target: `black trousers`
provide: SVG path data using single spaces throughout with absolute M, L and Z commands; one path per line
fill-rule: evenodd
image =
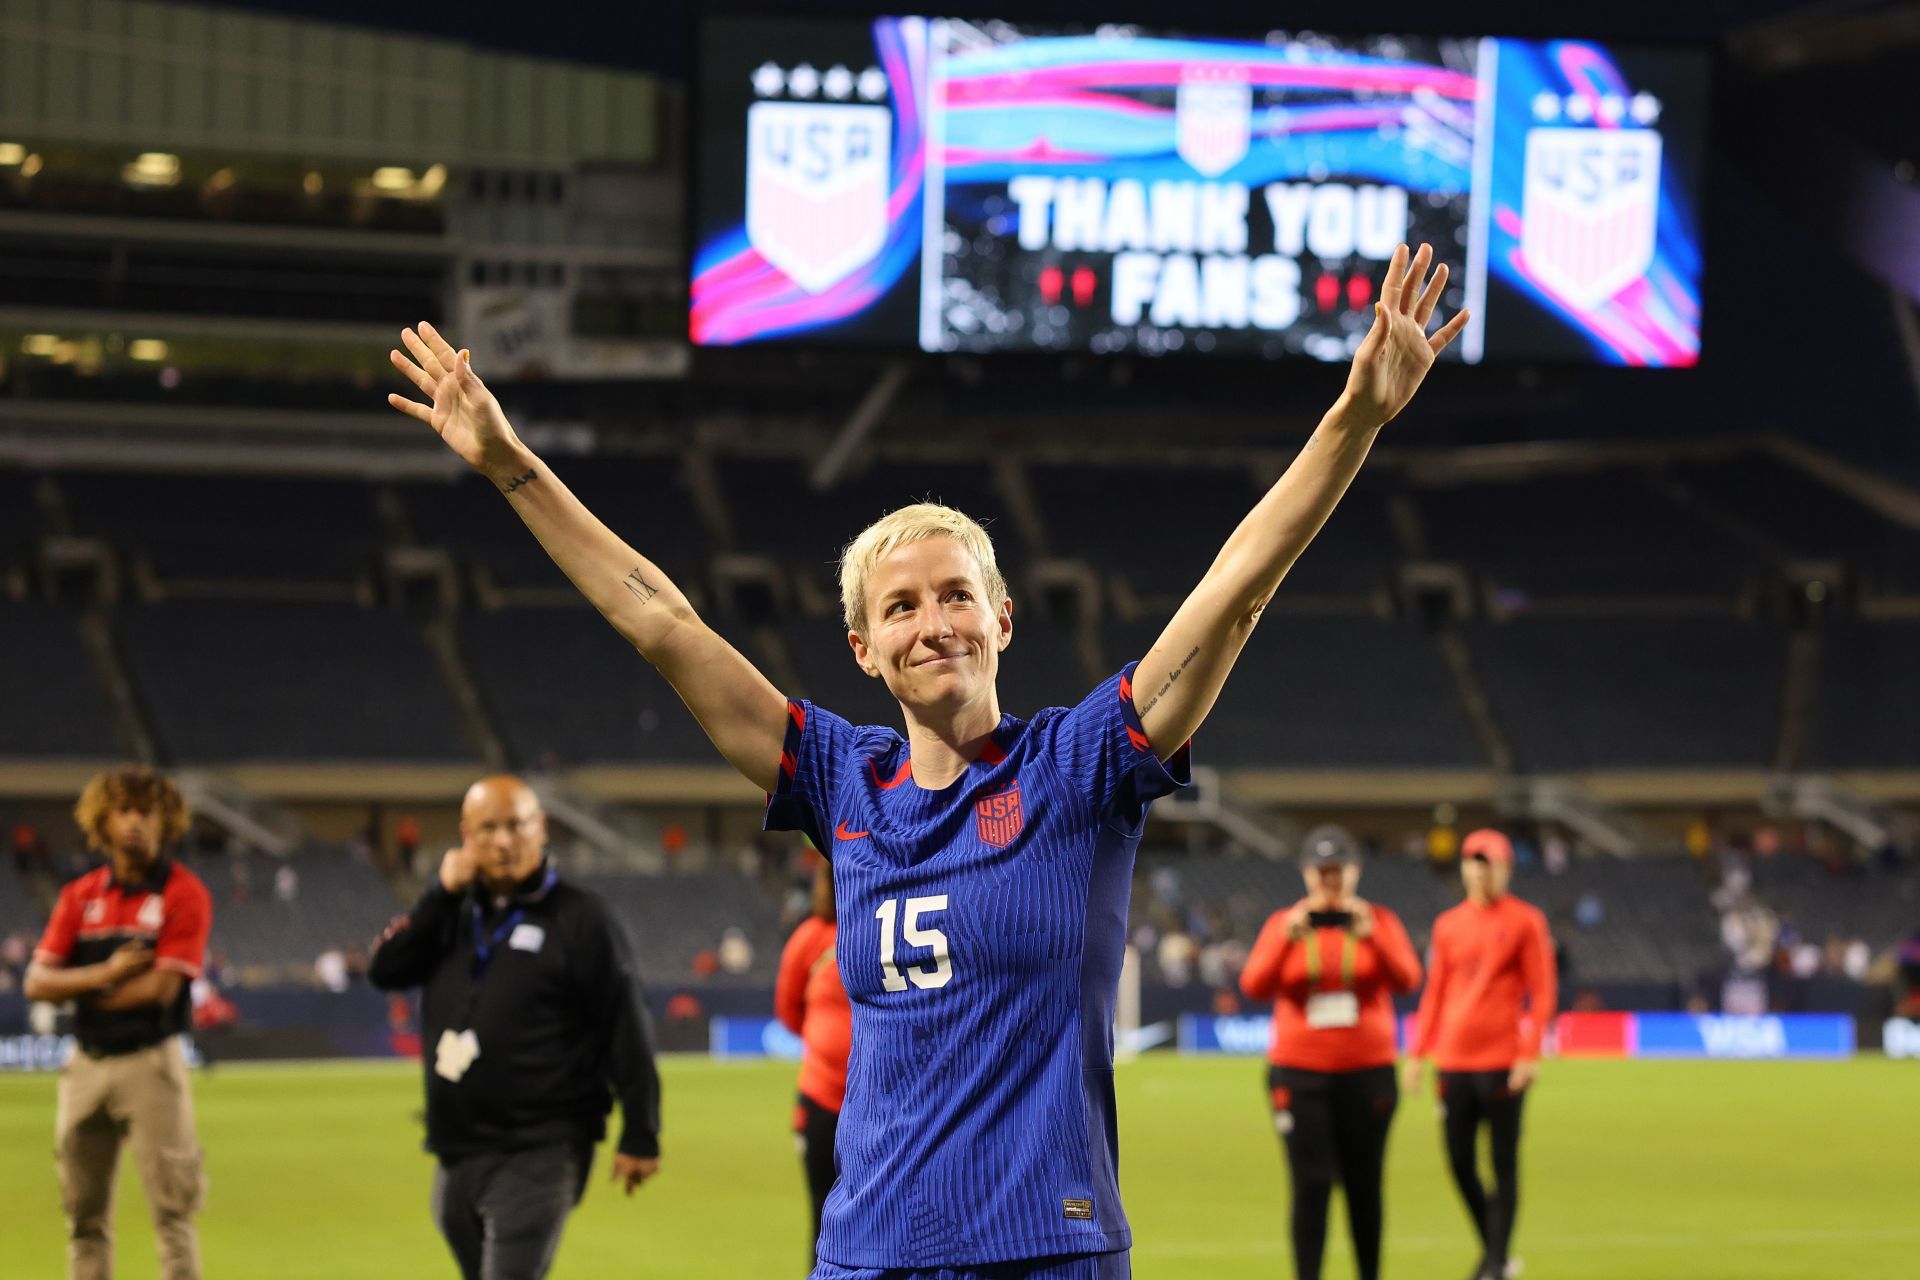
M 1277 1129 L 1284 1143 L 1292 1184 L 1291 1231 L 1296 1280 L 1319 1280 L 1326 1241 L 1328 1212 L 1333 1188 L 1338 1183 L 1344 1193 L 1360 1280 L 1377 1280 L 1383 1224 L 1383 1177 L 1387 1139 L 1398 1098 L 1398 1085 L 1392 1065 L 1330 1074 L 1275 1066 L 1269 1067 L 1268 1090 Z
M 1509 1257 L 1509 1247 L 1518 1207 L 1518 1152 L 1525 1094 L 1508 1090 L 1508 1070 L 1476 1072 L 1441 1072 L 1438 1080 L 1444 1112 L 1443 1130 L 1447 1154 L 1457 1188 L 1484 1247 L 1481 1275 L 1503 1276 Z M 1492 1195 L 1481 1181 L 1478 1156 L 1478 1134 L 1483 1124 L 1489 1129 L 1493 1176 Z
M 558 1144 L 516 1151 L 475 1154 L 438 1166 L 431 1195 L 434 1216 L 455 1257 L 464 1280 L 542 1280 L 552 1265 L 566 1220 L 584 1190 L 594 1151 L 591 1144 Z
M 837 1177 L 835 1144 L 839 1114 L 826 1108 L 804 1094 L 799 1094 L 796 1112 L 796 1136 L 811 1200 L 813 1219 L 813 1242 L 817 1242 L 820 1232 L 825 1201 Z

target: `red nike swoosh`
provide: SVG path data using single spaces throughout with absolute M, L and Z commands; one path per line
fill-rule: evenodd
M 849 831 L 843 821 L 836 826 L 835 837 L 842 840 L 851 840 L 865 837 L 869 835 L 870 831 Z

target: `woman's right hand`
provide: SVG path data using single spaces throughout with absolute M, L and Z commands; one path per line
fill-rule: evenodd
M 1286 936 L 1292 941 L 1297 943 L 1305 940 L 1311 931 L 1309 917 L 1312 907 L 1310 902 L 1304 900 L 1288 910 L 1285 917 Z
M 432 401 L 424 405 L 399 394 L 388 395 L 391 407 L 431 426 L 457 456 L 503 488 L 510 488 L 514 480 L 527 469 L 528 456 L 495 397 L 472 369 L 468 352 L 455 350 L 430 324 L 422 322 L 417 329 L 403 329 L 401 337 L 411 357 L 396 348 L 389 353 L 394 366 Z

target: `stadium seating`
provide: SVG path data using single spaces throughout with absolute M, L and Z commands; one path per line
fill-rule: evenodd
M 1758 766 L 1771 759 L 1785 655 L 1784 639 L 1777 630 L 1732 618 L 1522 617 L 1505 623 L 1472 625 L 1467 631 L 1494 713 L 1508 734 L 1521 768 L 1537 772 L 1617 767 Z
M 542 768 L 602 762 L 711 763 L 713 747 L 674 690 L 593 609 L 585 607 L 510 608 L 494 612 L 469 612 L 460 619 L 459 632 L 470 672 L 513 760 L 522 767 Z
M 1830 625 L 1822 637 L 1822 668 L 1809 762 L 1824 768 L 1920 766 L 1920 619 Z
M 1415 623 L 1363 617 L 1293 615 L 1276 608 L 1264 617 L 1235 668 L 1227 696 L 1220 700 L 1196 740 L 1196 761 L 1226 766 L 1331 767 L 1471 767 L 1485 764 L 1438 648 Z M 1160 634 L 1163 619 L 1107 627 L 1107 664 L 1114 668 L 1145 653 Z
M 169 760 L 176 763 L 333 760 L 462 761 L 477 757 L 462 732 L 451 696 L 416 627 L 396 612 L 322 603 L 274 604 L 220 601 L 177 601 L 156 605 L 121 605 L 116 612 L 117 629 L 132 678 Z
M 1605 471 L 1579 474 L 1549 474 L 1503 483 L 1419 490 L 1419 506 L 1431 556 L 1472 566 L 1490 586 L 1545 599 L 1560 597 L 1716 597 L 1732 602 L 1756 571 L 1754 558 L 1705 520 L 1654 488 L 1651 477 L 1641 472 Z
M 676 579 L 693 588 L 702 577 L 712 548 L 706 526 L 683 483 L 679 463 L 671 459 L 619 457 L 555 458 L 553 468 L 573 491 L 612 528 Z M 491 484 L 470 473 L 442 482 L 410 482 L 397 486 L 414 543 L 447 549 L 467 563 L 484 566 L 494 584 L 505 588 L 544 587 L 571 590 L 565 578 Z
M 122 754 L 108 706 L 73 620 L 52 604 L 0 601 L 0 693 L 0 758 L 112 758 Z
M 773 904 L 752 880 L 735 872 L 709 871 L 649 876 L 590 874 L 577 878 L 582 885 L 604 896 L 633 940 L 643 976 L 654 986 L 684 982 L 697 977 L 691 962 L 702 952 L 714 952 L 728 928 L 740 929 L 752 948 L 752 965 L 741 974 L 716 973 L 701 980 L 717 985 L 770 985 L 776 971 L 784 936 Z
M 162 581 L 189 581 L 200 584 L 350 584 L 371 576 L 382 540 L 371 486 L 351 481 L 267 476 L 228 476 L 75 472 L 57 477 L 76 534 L 105 538 L 126 557 L 149 563 Z

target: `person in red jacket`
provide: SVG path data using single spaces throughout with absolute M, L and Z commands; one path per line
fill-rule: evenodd
M 1268 919 L 1241 974 L 1241 988 L 1249 998 L 1274 1002 L 1268 1086 L 1276 1129 L 1284 1140 L 1292 1183 L 1291 1234 L 1297 1280 L 1319 1280 L 1324 1252 L 1329 1202 L 1336 1181 L 1343 1187 L 1360 1280 L 1377 1280 L 1383 1219 L 1382 1185 L 1387 1137 L 1396 1103 L 1394 993 L 1414 991 L 1420 983 L 1421 965 L 1406 931 L 1394 912 L 1356 896 L 1360 871 L 1357 846 L 1345 831 L 1328 825 L 1310 832 L 1302 847 L 1307 897 Z
M 1428 981 L 1418 1012 L 1417 1042 L 1404 1070 L 1406 1090 L 1418 1090 L 1424 1058 L 1433 1057 L 1438 1068 L 1445 1143 L 1454 1179 L 1485 1252 L 1472 1280 L 1503 1280 L 1509 1270 L 1509 1248 L 1518 1205 L 1518 1155 L 1523 1099 L 1536 1074 L 1543 1033 L 1557 1010 L 1557 981 L 1550 930 L 1543 912 L 1507 893 L 1514 855 L 1508 837 L 1490 828 L 1469 833 L 1462 845 L 1461 872 L 1468 900 L 1437 917 L 1433 930 Z M 1491 1198 L 1480 1179 L 1476 1144 L 1482 1124 L 1490 1129 L 1494 1184 Z
M 818 1239 L 825 1200 L 836 1179 L 835 1136 L 844 1097 L 851 1040 L 851 1006 L 838 969 L 836 946 L 837 924 L 831 869 L 823 865 L 815 874 L 812 914 L 794 931 L 783 952 L 775 990 L 775 1014 L 787 1028 L 803 1038 L 804 1048 L 794 1126 L 812 1200 L 814 1239 Z

